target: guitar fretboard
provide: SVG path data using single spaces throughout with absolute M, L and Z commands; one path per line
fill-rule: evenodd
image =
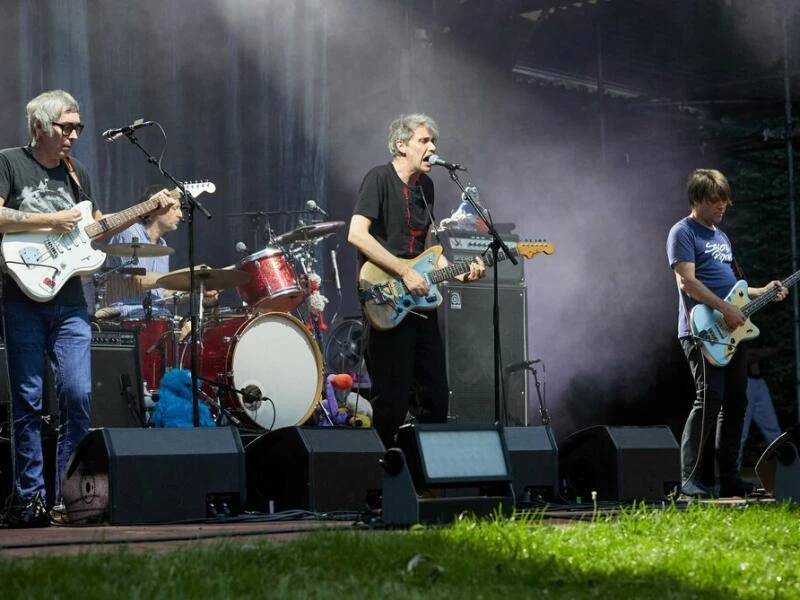
M 450 264 L 446 267 L 432 271 L 428 275 L 430 282 L 436 284 L 443 282 L 469 272 L 471 262 L 463 261 Z M 492 254 L 487 254 L 483 256 L 484 263 L 488 268 L 493 265 Z M 498 262 L 502 262 L 506 258 L 505 254 L 498 254 Z M 516 249 L 510 248 L 513 254 L 517 255 Z
M 778 293 L 778 289 L 773 286 L 770 290 L 746 304 L 742 309 L 742 313 L 747 317 L 753 314 L 765 306 L 774 299 Z M 800 280 L 800 270 L 791 275 L 785 280 L 782 283 L 783 287 L 788 289 Z
M 85 229 L 86 234 L 93 239 L 112 229 L 123 226 L 152 211 L 158 206 L 158 200 L 152 198 L 146 201 L 115 213 L 88 225 Z

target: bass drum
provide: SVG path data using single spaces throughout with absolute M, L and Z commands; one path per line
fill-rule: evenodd
M 202 348 L 199 371 L 204 379 L 220 382 L 252 394 L 249 398 L 220 387 L 221 405 L 243 421 L 265 430 L 304 424 L 311 416 L 321 395 L 323 383 L 321 354 L 318 345 L 303 323 L 298 319 L 286 313 L 265 313 L 250 317 L 231 317 L 207 329 L 202 335 Z M 187 355 L 183 363 L 188 364 L 189 360 Z

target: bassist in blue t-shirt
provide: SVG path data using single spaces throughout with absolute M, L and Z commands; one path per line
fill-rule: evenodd
M 713 492 L 699 481 L 702 449 L 712 432 L 717 431 L 716 455 L 721 497 L 743 496 L 754 488 L 740 477 L 737 464 L 738 448 L 746 405 L 746 351 L 735 352 L 735 341 L 724 335 L 742 328 L 749 321 L 742 308 L 744 302 L 761 296 L 779 301 L 786 298 L 788 291 L 777 279 L 760 288 L 741 288 L 739 292 L 742 302 L 734 301 L 729 293 L 737 284 L 731 241 L 718 227 L 731 202 L 730 186 L 722 172 L 711 169 L 697 169 L 688 178 L 687 189 L 691 213 L 671 227 L 667 242 L 667 254 L 679 291 L 678 337 L 688 361 L 695 382 L 696 396 L 684 428 L 681 441 L 682 493 L 687 496 L 710 497 Z M 716 332 L 710 327 L 698 332 L 695 305 L 699 311 L 717 311 L 719 321 Z M 712 358 L 715 349 L 723 352 L 718 361 Z

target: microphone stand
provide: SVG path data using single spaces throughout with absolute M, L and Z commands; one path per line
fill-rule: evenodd
M 455 168 L 448 168 L 450 177 L 463 193 L 464 197 L 469 203 L 486 226 L 489 234 L 493 238 L 488 248 L 492 251 L 493 267 L 493 339 L 494 361 L 494 396 L 495 422 L 501 422 L 501 414 L 500 385 L 501 377 L 500 344 L 500 321 L 498 275 L 497 271 L 499 250 L 503 251 L 512 264 L 517 265 L 518 261 L 500 237 L 493 224 L 488 212 L 478 205 L 462 184 Z
M 147 151 L 139 142 L 133 130 L 123 132 L 130 142 L 142 151 L 147 158 L 147 162 L 153 165 L 181 191 L 183 199 L 182 208 L 186 212 L 188 243 L 188 256 L 190 280 L 189 305 L 191 327 L 190 358 L 190 367 L 193 402 L 193 427 L 199 427 L 199 413 L 197 377 L 197 362 L 198 322 L 195 280 L 194 237 L 194 211 L 199 210 L 210 220 L 213 215 L 187 190 L 184 185 L 164 169 L 158 160 Z

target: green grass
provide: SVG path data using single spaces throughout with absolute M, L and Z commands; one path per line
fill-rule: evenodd
M 294 541 L 244 544 L 233 541 L 161 553 L 122 552 L 117 554 L 87 553 L 79 556 L 0 561 L 0 595 L 9 598 L 215 598 L 238 597 L 267 598 L 538 598 L 800 598 L 800 507 L 760 504 L 737 506 L 692 505 L 688 510 L 636 508 L 614 517 L 601 516 L 589 522 L 567 525 L 553 524 L 537 516 L 506 523 L 464 520 L 450 527 L 387 531 L 335 530 L 311 533 Z

